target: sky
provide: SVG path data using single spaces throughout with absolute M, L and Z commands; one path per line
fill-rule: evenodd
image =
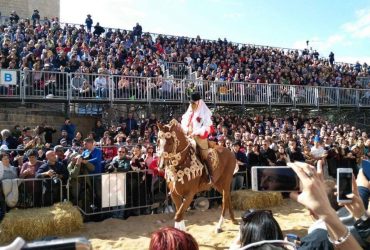
M 194 37 L 198 35 L 202 38 L 207 39 L 227 38 L 228 41 L 251 44 L 298 49 L 306 49 L 306 41 L 309 40 L 309 47 L 319 52 L 320 56 L 328 57 L 330 50 L 334 52 L 336 61 L 353 63 L 357 62 L 370 64 L 370 0 L 344 1 L 310 0 L 173 0 L 61 0 L 61 22 L 83 24 L 87 14 L 91 14 L 94 23 L 99 22 L 101 26 L 114 28 L 131 29 L 138 22 L 143 27 L 143 31 L 147 32 Z

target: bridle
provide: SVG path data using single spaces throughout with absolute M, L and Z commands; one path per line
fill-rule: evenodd
M 191 142 L 187 138 L 187 144 L 185 148 L 179 152 L 176 152 L 180 143 L 174 131 L 170 132 L 164 132 L 160 131 L 157 138 L 166 140 L 172 138 L 174 141 L 174 145 L 171 153 L 163 152 L 159 153 L 159 157 L 163 157 L 163 159 L 168 160 L 169 165 L 165 164 L 165 172 L 168 179 L 174 182 L 174 184 L 178 181 L 184 184 L 183 178 L 186 174 L 189 180 L 196 177 L 201 175 L 203 166 L 194 154 L 191 154 L 190 158 L 191 160 L 190 167 L 185 167 L 182 171 L 175 168 L 180 165 L 188 158 L 184 157 L 189 154 L 189 150 L 191 152 L 192 146 Z

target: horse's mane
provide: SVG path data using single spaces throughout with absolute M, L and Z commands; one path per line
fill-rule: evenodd
M 195 150 L 196 146 L 196 143 L 194 139 L 186 135 L 184 131 L 181 126 L 181 125 L 176 119 L 172 119 L 169 123 L 162 127 L 168 129 L 168 131 L 172 131 L 170 130 L 173 129 L 177 132 L 181 133 L 187 140 L 192 146 Z
M 182 128 L 180 123 L 175 119 L 173 119 L 166 125 L 165 126 L 166 128 L 167 126 L 170 131 L 173 128 L 177 129 L 177 131 L 181 132 L 184 136 L 185 134 Z

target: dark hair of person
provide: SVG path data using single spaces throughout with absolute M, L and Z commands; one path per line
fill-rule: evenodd
M 9 154 L 5 152 L 1 152 L 3 153 L 0 153 L 0 162 L 4 157 L 8 157 L 9 159 Z
M 152 234 L 150 243 L 149 250 L 164 250 L 162 249 L 171 250 L 198 250 L 199 246 L 193 236 L 181 230 L 171 227 L 166 227 L 160 229 Z
M 33 156 L 38 157 L 38 153 L 36 149 L 31 149 L 27 151 L 26 154 L 27 157 Z
M 255 210 L 257 211 L 251 212 L 247 211 L 242 217 L 242 221 L 240 227 L 240 240 L 241 246 L 249 245 L 248 244 L 265 240 L 282 240 L 284 239 L 282 231 L 278 223 L 272 215 L 271 211 L 259 210 Z

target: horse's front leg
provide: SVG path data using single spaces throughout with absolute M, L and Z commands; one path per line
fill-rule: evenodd
M 184 223 L 177 220 L 179 211 L 183 201 L 182 197 L 173 191 L 173 192 L 170 193 L 171 195 L 172 202 L 174 203 L 176 208 L 175 219 L 175 228 L 185 231 L 185 227 Z
M 179 211 L 181 205 L 183 201 L 181 200 L 183 200 L 181 196 L 174 192 L 172 192 L 170 193 L 172 201 L 174 204 L 176 208 L 176 215 L 178 210 Z
M 186 229 L 184 219 L 184 213 L 186 212 L 190 205 L 193 199 L 194 195 L 195 194 L 188 194 L 182 201 L 182 203 L 180 207 L 177 211 L 175 217 L 175 228 L 177 228 L 181 230 L 186 231 Z

